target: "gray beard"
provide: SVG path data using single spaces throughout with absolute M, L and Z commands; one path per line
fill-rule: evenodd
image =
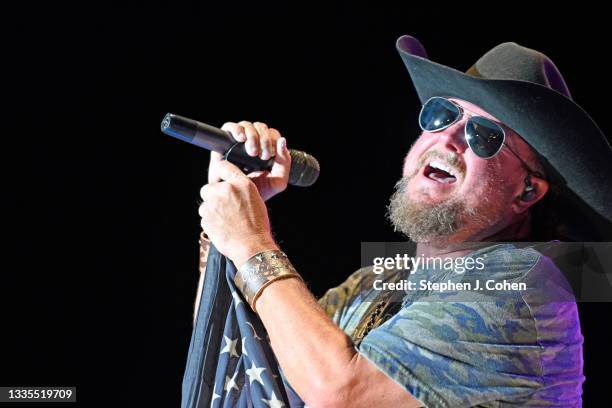
M 425 205 L 416 201 L 411 199 L 406 195 L 407 179 L 402 179 L 395 184 L 395 190 L 390 199 L 390 203 L 388 207 L 388 218 L 394 227 L 395 231 L 401 232 L 414 242 L 425 242 L 434 237 L 446 237 L 456 232 L 458 228 L 458 220 L 465 207 L 460 203 L 451 200 L 435 205 Z
M 407 196 L 406 191 L 408 180 L 403 178 L 396 183 L 395 190 L 390 199 L 387 216 L 396 231 L 401 232 L 413 242 L 433 242 L 444 245 L 447 239 L 465 226 L 467 220 L 470 220 L 470 224 L 482 226 L 490 225 L 493 220 L 479 213 L 477 209 L 467 207 L 463 200 L 452 199 L 436 204 L 427 204 L 416 201 Z

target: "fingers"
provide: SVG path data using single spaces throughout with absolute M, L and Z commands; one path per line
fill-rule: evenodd
M 210 184 L 207 184 L 202 187 L 200 191 L 200 195 L 203 201 L 202 202 L 198 208 L 198 213 L 201 219 L 200 224 L 203 232 L 206 234 L 205 223 L 204 221 L 205 217 L 205 205 L 207 197 L 209 193 L 208 192 Z
M 220 181 L 220 178 L 218 177 L 216 169 L 219 162 L 221 162 L 223 157 L 220 153 L 213 151 L 211 151 L 211 153 L 208 171 L 208 183 L 214 183 Z
M 277 183 L 282 184 L 282 180 L 288 174 L 290 163 L 290 158 L 288 153 L 279 157 L 281 150 L 278 143 L 281 138 L 281 134 L 276 129 L 270 128 L 263 122 L 256 122 L 242 121 L 238 123 L 230 122 L 225 123 L 221 129 L 229 132 L 236 141 L 245 143 L 245 148 L 248 155 L 252 157 L 258 157 L 264 160 L 268 160 L 274 156 L 275 162 L 270 173 L 275 177 L 280 178 Z M 211 152 L 211 156 L 208 174 L 208 181 L 210 184 L 224 180 L 219 174 L 218 166 L 222 161 L 222 155 L 216 152 Z M 250 174 L 251 178 L 260 176 L 258 171 Z
M 216 164 L 216 172 L 219 182 L 204 185 L 200 191 L 202 202 L 197 210 L 202 219 L 201 224 L 204 233 L 208 234 L 205 223 L 206 218 L 210 216 L 211 212 L 218 210 L 219 203 L 218 199 L 222 198 L 228 202 L 228 197 L 235 199 L 250 188 L 257 194 L 257 188 L 252 182 L 238 167 L 226 160 L 223 160 Z M 214 203 L 211 209 L 210 203 L 216 202 L 216 208 Z
M 260 145 L 260 136 L 257 130 L 251 122 L 245 121 L 238 122 L 245 131 L 246 137 L 246 141 L 245 145 L 247 153 L 248 154 L 253 157 L 259 156 L 261 152 Z
M 228 131 L 237 142 L 244 142 L 247 140 L 244 127 L 239 124 L 231 122 L 227 122 L 220 128 L 223 130 Z
M 276 143 L 280 135 L 275 129 L 268 128 L 267 124 L 260 122 L 256 122 L 252 123 L 247 121 L 242 121 L 238 124 L 244 129 L 246 137 L 246 142 L 245 144 L 247 153 L 253 157 L 259 156 L 263 160 L 267 160 L 276 155 Z
M 247 139 L 244 127 L 237 123 L 230 122 L 226 122 L 221 128 L 223 130 L 230 133 L 234 140 L 238 142 L 245 142 Z M 221 180 L 217 173 L 217 167 L 218 163 L 222 161 L 223 155 L 215 151 L 211 151 L 210 161 L 209 165 L 208 174 L 208 182 L 211 183 L 222 181 Z
M 261 151 L 260 158 L 263 160 L 267 160 L 275 156 L 276 152 L 276 141 L 279 137 L 273 137 L 279 132 L 274 133 L 273 130 L 275 129 L 269 129 L 266 123 L 256 122 L 252 124 L 257 130 L 260 136 L 260 141 Z
M 271 175 L 276 178 L 276 177 L 282 179 L 286 185 L 288 179 L 291 165 L 291 157 L 287 145 L 286 139 L 279 134 L 279 138 L 277 140 L 277 153 L 275 157 L 275 161 L 272 167 L 271 171 Z
M 226 160 L 222 160 L 224 161 L 219 162 L 217 168 L 217 174 L 219 178 L 223 181 L 227 181 L 231 183 L 234 183 L 242 181 L 249 180 L 247 176 L 235 165 Z
M 202 211 L 204 203 L 206 202 L 207 196 L 209 194 L 210 184 L 207 184 L 203 186 L 200 191 L 200 197 L 201 197 L 203 201 L 199 208 L 199 215 L 202 216 Z
M 256 122 L 252 123 L 247 121 L 242 121 L 238 123 L 228 122 L 223 125 L 221 129 L 230 132 L 233 138 L 239 142 L 245 142 L 246 152 L 253 157 L 258 156 L 263 160 L 267 160 L 276 155 L 277 149 L 276 143 L 281 136 L 277 130 L 270 128 L 263 122 Z

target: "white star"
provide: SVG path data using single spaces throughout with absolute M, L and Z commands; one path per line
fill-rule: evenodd
M 257 381 L 260 382 L 263 387 L 264 383 L 261 377 L 261 373 L 266 369 L 264 368 L 257 368 L 254 362 L 252 362 L 252 366 L 251 368 L 246 370 L 246 373 L 249 377 L 249 383 L 250 385 L 253 381 Z
M 215 399 L 222 397 L 218 394 L 216 394 L 216 385 L 215 383 L 213 390 L 213 396 L 211 402 L 211 408 L 213 407 Z
M 274 392 L 272 392 L 272 396 L 270 400 L 267 400 L 262 398 L 262 401 L 272 408 L 281 408 L 285 406 L 285 404 L 281 401 L 277 399 Z
M 236 351 L 236 347 L 237 339 L 233 340 L 226 336 L 224 336 L 225 342 L 226 340 L 226 344 L 225 346 L 220 353 L 221 354 L 228 352 L 229 352 L 231 356 L 239 357 L 238 353 Z
M 246 338 L 247 337 L 243 337 L 242 340 L 242 344 L 241 351 L 243 355 L 247 355 L 248 357 L 248 353 L 247 351 L 245 342 Z
M 229 393 L 231 390 L 233 388 L 237 390 L 238 390 L 238 388 L 235 381 L 238 374 L 238 372 L 236 372 L 231 379 L 229 376 L 226 376 L 225 384 L 224 389 Z
M 238 305 L 243 302 L 242 301 L 239 295 L 236 291 L 232 291 L 232 296 L 234 300 L 235 304 L 235 306 L 239 306 Z
M 254 338 L 258 340 L 261 340 L 261 337 L 258 336 L 255 330 L 253 325 L 249 322 L 246 322 L 247 326 L 248 325 L 252 328 L 253 332 Z

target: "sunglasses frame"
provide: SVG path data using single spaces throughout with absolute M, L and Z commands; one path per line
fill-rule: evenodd
M 434 133 L 442 131 L 450 127 L 459 121 L 465 115 L 469 117 L 464 126 L 464 138 L 467 144 L 477 157 L 487 160 L 495 157 L 502 150 L 504 146 L 520 161 L 523 166 L 529 173 L 542 178 L 544 177 L 538 172 L 531 169 L 513 149 L 509 145 L 505 143 L 506 133 L 502 125 L 488 118 L 470 111 L 445 97 L 437 96 L 431 97 L 423 104 L 419 113 L 419 126 L 423 132 Z M 467 126 L 470 120 L 475 117 L 484 119 L 498 127 L 502 133 L 502 142 L 497 150 L 493 155 L 486 157 L 482 157 L 476 154 L 469 142 L 466 135 L 467 130 Z M 421 124 L 421 116 L 427 104 L 434 99 L 441 99 L 458 108 L 460 114 L 450 123 L 436 130 L 425 130 Z
M 464 115 L 469 117 L 464 126 L 464 137 L 469 147 L 478 157 L 486 160 L 495 157 L 501 150 L 504 146 L 508 147 L 505 143 L 506 135 L 505 131 L 501 125 L 492 120 L 477 114 L 466 109 L 454 102 L 444 97 L 435 96 L 428 99 L 422 106 L 419 115 L 419 127 L 424 131 L 430 133 L 434 133 L 442 131 L 452 126 L 461 120 Z M 502 137 L 502 141 L 495 153 L 487 157 L 482 157 L 477 154 L 476 153 L 470 144 L 467 138 L 467 126 L 471 118 L 481 118 L 495 125 L 501 131 Z M 421 123 L 421 117 L 428 103 L 437 99 L 441 99 L 455 106 L 459 111 L 459 115 L 450 123 L 438 129 L 432 130 L 424 129 Z

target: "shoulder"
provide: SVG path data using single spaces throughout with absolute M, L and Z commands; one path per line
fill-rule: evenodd
M 526 276 L 542 259 L 543 255 L 533 247 L 529 246 L 520 246 L 517 244 L 507 243 L 505 244 L 496 244 L 478 250 L 470 254 L 470 257 L 480 259 L 486 271 L 487 275 L 496 274 L 503 274 L 506 279 L 518 279 Z
M 340 327 L 348 333 L 351 333 L 354 328 L 358 323 L 372 302 L 380 295 L 380 291 L 374 289 L 374 282 L 378 280 L 385 281 L 390 281 L 399 279 L 400 275 L 400 271 L 389 271 L 382 274 L 376 274 L 373 270 L 373 266 L 368 266 L 359 269 L 351 274 L 344 282 L 337 286 L 328 290 L 319 300 L 319 304 L 325 311 L 328 316 Z

